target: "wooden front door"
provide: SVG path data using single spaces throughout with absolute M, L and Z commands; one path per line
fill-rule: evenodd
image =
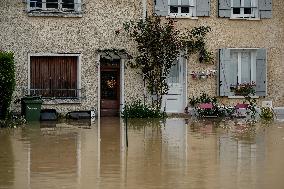
M 120 100 L 120 70 L 119 61 L 112 60 L 111 64 L 105 64 L 102 60 L 101 69 L 101 116 L 119 116 Z

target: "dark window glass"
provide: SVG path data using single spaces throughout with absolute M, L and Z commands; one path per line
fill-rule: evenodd
M 66 9 L 70 9 L 74 10 L 74 0 L 62 0 L 62 8 Z
M 251 8 L 244 8 L 244 14 L 251 14 L 252 12 Z
M 46 8 L 51 8 L 58 9 L 58 0 L 46 0 Z
M 233 14 L 240 14 L 240 8 L 233 8 Z
M 189 13 L 189 7 L 181 7 L 181 13 Z
M 30 7 L 35 7 L 33 8 L 39 7 L 37 8 L 42 8 L 42 0 L 31 0 L 30 3 Z
M 119 82 L 118 73 L 117 71 L 102 71 L 101 74 L 101 98 L 104 99 L 114 100 L 117 99 L 118 95 L 118 86 Z
M 178 13 L 178 7 L 174 6 L 170 6 L 170 13 Z

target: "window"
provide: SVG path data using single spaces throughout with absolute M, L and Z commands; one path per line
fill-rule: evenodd
M 258 17 L 257 14 L 258 10 L 257 9 L 257 0 L 231 0 L 232 18 L 254 18 Z
M 80 12 L 81 2 L 81 0 L 27 0 L 28 2 L 28 11 L 32 12 L 33 11 L 38 11 L 45 12 L 43 11 L 50 12 Z
M 236 86 L 237 84 L 250 83 L 254 83 L 256 84 L 255 88 L 256 96 L 265 96 L 266 94 L 266 49 L 220 49 L 219 58 L 220 62 L 219 63 L 219 92 L 220 96 L 234 96 L 235 94 L 231 90 L 231 86 Z
M 199 17 L 210 16 L 210 0 L 154 0 L 154 5 L 155 13 L 157 16 L 161 16 L 180 17 L 190 18 L 195 17 L 193 18 Z
M 195 0 L 169 0 L 168 5 L 169 5 L 168 9 L 169 13 L 169 16 L 185 16 L 192 17 L 196 15 L 195 12 L 195 8 L 194 3 L 195 5 Z
M 249 19 L 247 20 L 254 19 L 263 19 L 272 18 L 272 0 L 218 0 L 218 16 L 221 17 L 228 18 Z
M 78 80 L 78 56 L 30 56 L 30 88 L 29 90 L 31 95 L 39 95 L 44 97 L 67 98 L 72 98 L 79 97 Z
M 239 50 L 241 51 L 236 50 L 232 50 L 231 53 L 232 62 L 234 69 L 234 75 L 236 76 L 235 81 L 235 82 L 231 84 L 244 83 L 248 83 L 255 82 L 256 80 L 255 76 L 256 70 L 255 64 L 256 58 L 255 59 L 256 54 L 255 50 Z
M 179 65 L 180 67 L 178 60 L 176 60 L 174 65 L 171 67 L 170 72 L 168 75 L 167 82 L 168 84 L 172 85 L 178 83 L 180 83 L 180 75 L 179 77 L 180 73 L 180 70 Z

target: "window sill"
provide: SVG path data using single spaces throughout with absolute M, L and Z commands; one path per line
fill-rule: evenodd
M 166 18 L 177 19 L 188 19 L 197 20 L 198 18 L 198 17 L 184 16 L 180 16 L 182 15 L 178 16 L 166 16 Z
M 59 12 L 43 11 L 31 11 L 33 12 L 28 12 L 28 16 L 41 17 L 67 17 L 76 18 L 80 18 L 82 17 L 82 13 L 76 12 Z
M 64 99 L 48 98 L 43 98 L 43 105 L 50 105 L 65 104 L 80 104 L 82 103 L 82 99 L 80 98 Z
M 259 21 L 262 19 L 258 18 L 242 18 L 234 17 L 230 17 L 230 20 L 242 20 L 255 21 Z
M 245 96 L 228 96 L 229 99 L 245 99 Z M 258 96 L 251 96 L 251 98 L 257 99 L 260 97 Z

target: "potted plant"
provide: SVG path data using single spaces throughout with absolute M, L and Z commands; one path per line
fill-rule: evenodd
M 235 95 L 240 96 L 247 96 L 251 94 L 255 94 L 255 86 L 256 86 L 255 82 L 251 81 L 253 82 L 245 82 L 240 84 L 238 83 L 235 85 L 231 84 L 230 87 L 231 91 L 234 92 Z

